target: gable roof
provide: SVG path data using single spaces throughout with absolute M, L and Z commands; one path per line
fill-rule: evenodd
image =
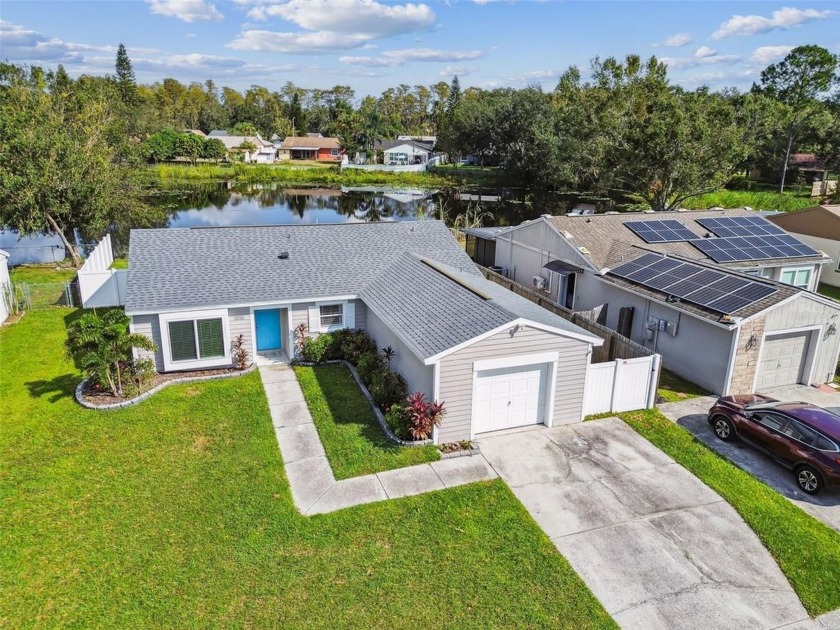
M 838 241 L 840 241 L 840 204 L 820 205 L 793 212 L 779 214 L 768 218 L 772 222 L 787 231 L 792 233 Z
M 402 146 L 408 146 L 426 152 L 431 152 L 433 149 L 433 143 L 413 140 L 409 139 L 398 139 L 389 141 L 375 142 L 375 150 L 386 151 Z
M 132 229 L 130 236 L 125 308 L 128 314 L 220 306 L 241 305 L 333 297 L 359 294 L 369 281 L 388 267 L 397 257 L 406 252 L 414 252 L 481 278 L 481 274 L 441 221 L 429 221 L 204 228 Z M 280 252 L 289 252 L 288 260 L 277 259 Z
M 494 241 L 496 237 L 512 229 L 511 227 L 506 226 L 504 227 L 473 227 L 461 228 L 460 230 L 463 234 L 487 240 Z
M 426 360 L 508 324 L 523 319 L 554 329 L 558 332 L 599 346 L 602 342 L 600 338 L 476 273 L 474 267 L 467 271 L 434 262 L 412 253 L 404 253 L 398 257 L 363 289 L 360 296 L 367 306 L 420 358 Z
M 790 160 L 790 165 L 800 169 L 801 170 L 811 170 L 822 171 L 826 170 L 825 164 L 813 153 L 796 153 L 791 155 Z
M 285 150 L 290 149 L 341 149 L 339 139 L 332 137 L 295 137 L 289 136 L 282 141 L 281 148 Z
M 238 149 L 245 141 L 255 145 L 259 151 L 264 148 L 271 148 L 272 144 L 262 139 L 259 135 L 251 136 L 229 135 L 225 132 L 218 133 L 214 131 L 209 134 L 208 138 L 215 139 L 222 141 L 228 150 Z
M 756 315 L 799 294 L 808 294 L 808 292 L 798 288 L 767 279 L 742 273 L 732 269 L 722 268 L 717 264 L 670 254 L 662 254 L 674 259 L 680 260 L 713 270 L 731 277 L 748 279 L 753 282 L 772 286 L 776 292 L 736 312 L 733 316 L 743 319 Z M 652 298 L 664 303 L 667 302 L 669 307 L 712 321 L 719 322 L 722 318 L 721 313 L 689 302 L 682 301 L 668 302 L 669 294 L 664 291 L 645 286 L 608 273 L 597 277 L 606 282 L 619 286 L 644 297 Z M 647 247 L 632 247 L 626 251 L 626 261 L 632 260 L 652 251 Z
M 746 208 L 698 211 L 681 211 L 646 213 L 626 213 L 583 215 L 562 215 L 545 217 L 546 221 L 568 240 L 593 267 L 598 270 L 609 267 L 614 267 L 626 260 L 628 249 L 635 247 L 643 247 L 649 251 L 678 256 L 688 259 L 711 261 L 706 255 L 688 242 L 656 243 L 647 243 L 625 225 L 637 221 L 676 220 L 695 234 L 701 240 L 709 231 L 697 223 L 697 219 L 724 217 L 759 216 L 755 211 Z M 718 267 L 742 268 L 770 266 L 776 264 L 811 262 L 825 262 L 824 257 L 770 259 L 729 263 L 714 263 Z M 582 252 L 580 248 L 585 248 L 586 252 Z

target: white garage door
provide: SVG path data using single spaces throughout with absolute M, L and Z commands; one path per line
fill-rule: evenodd
M 806 331 L 768 336 L 764 341 L 760 366 L 757 381 L 757 390 L 765 389 L 777 386 L 797 384 L 801 382 L 807 359 L 810 337 L 810 331 Z
M 549 369 L 549 364 L 540 364 L 487 370 L 478 372 L 474 404 L 475 410 L 475 433 L 480 433 L 536 424 L 544 423 Z

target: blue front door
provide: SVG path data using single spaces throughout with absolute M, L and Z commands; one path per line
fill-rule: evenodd
M 279 350 L 282 346 L 281 339 L 280 309 L 254 310 L 256 334 L 256 347 L 257 351 Z

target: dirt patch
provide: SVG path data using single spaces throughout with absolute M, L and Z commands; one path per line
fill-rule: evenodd
M 143 393 L 166 382 L 189 378 L 234 374 L 242 372 L 235 368 L 223 368 L 219 369 L 178 372 L 161 374 L 157 373 Z M 109 392 L 87 384 L 82 392 L 82 397 L 85 402 L 95 405 L 108 405 L 122 403 L 137 397 L 128 398 L 121 396 L 114 396 Z M 200 393 L 200 388 L 192 386 L 186 392 L 187 396 L 191 397 Z
M 210 437 L 204 436 L 198 436 L 194 441 L 191 447 L 193 451 L 197 452 L 201 452 L 205 450 L 209 445 L 211 441 Z

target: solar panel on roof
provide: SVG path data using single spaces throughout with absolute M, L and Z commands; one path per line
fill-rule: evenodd
M 610 271 L 609 273 L 646 287 L 662 291 L 686 301 L 725 314 L 734 313 L 750 305 L 775 293 L 778 289 L 765 284 L 714 270 L 704 268 L 694 264 L 676 260 L 649 252 Z
M 697 219 L 697 223 L 720 237 L 754 236 L 777 235 L 786 235 L 785 231 L 762 217 L 754 216 L 745 216 L 743 217 L 724 217 Z
M 627 221 L 624 225 L 639 236 L 648 243 L 680 242 L 694 239 L 698 236 L 678 221 L 670 219 L 668 220 Z
M 717 238 L 697 239 L 689 241 L 692 245 L 717 262 L 735 262 L 784 258 L 812 257 L 819 256 L 818 252 L 787 233 L 777 235 L 755 236 L 733 236 Z

